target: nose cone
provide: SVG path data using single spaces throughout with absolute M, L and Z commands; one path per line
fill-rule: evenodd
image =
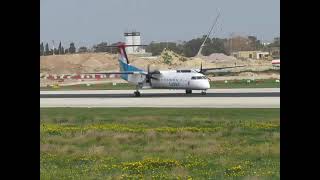
M 209 81 L 207 80 L 202 80 L 200 81 L 199 82 L 199 83 L 197 87 L 197 88 L 202 90 L 207 89 L 211 88 L 210 87 Z
M 206 90 L 210 88 L 210 85 L 208 80 L 204 79 L 199 79 L 201 80 L 195 80 L 190 82 L 189 88 L 191 89 L 198 90 Z
M 210 88 L 210 84 L 208 80 L 206 80 L 203 84 L 204 88 L 202 89 L 209 89 Z

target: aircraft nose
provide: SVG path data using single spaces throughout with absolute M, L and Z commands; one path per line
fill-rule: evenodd
M 209 81 L 207 80 L 208 81 L 203 81 L 203 83 L 201 83 L 201 89 L 209 89 L 210 87 Z
M 206 81 L 205 85 L 205 89 L 209 89 L 210 88 L 210 84 L 209 81 Z

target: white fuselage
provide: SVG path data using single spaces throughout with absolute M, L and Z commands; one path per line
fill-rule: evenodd
M 128 82 L 135 85 L 140 85 L 141 88 L 167 89 L 179 89 L 200 90 L 206 90 L 210 88 L 210 85 L 208 80 L 207 77 L 200 73 L 195 72 L 193 71 L 183 72 L 175 70 L 171 71 L 162 71 L 161 70 L 159 74 L 154 74 L 153 77 L 157 79 L 151 79 L 151 83 L 147 82 L 146 81 L 146 77 L 138 74 L 133 74 L 128 76 Z

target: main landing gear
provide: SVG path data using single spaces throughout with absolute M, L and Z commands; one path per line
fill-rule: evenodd
M 135 97 L 140 97 L 141 95 L 139 91 L 138 90 L 134 92 Z
M 192 94 L 192 90 L 188 89 L 186 90 L 186 94 Z M 201 95 L 206 95 L 206 90 L 202 90 L 201 93 Z
M 140 88 L 139 87 L 141 86 L 137 85 L 136 87 L 136 91 L 134 93 L 135 98 L 136 97 L 140 97 L 141 95 L 139 91 Z
M 188 89 L 186 89 L 186 94 L 192 94 L 192 90 Z

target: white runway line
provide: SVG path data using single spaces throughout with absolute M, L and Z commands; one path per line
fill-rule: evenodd
M 206 98 L 188 97 L 186 98 L 44 98 L 40 99 L 40 107 L 184 107 L 219 108 L 280 108 L 280 97 L 235 97 L 237 98 L 229 97 L 214 97 Z
M 280 108 L 280 97 L 189 97 L 152 97 L 134 98 L 130 97 L 126 98 L 40 98 L 40 107 L 180 107 L 189 108 L 193 107 L 208 108 Z M 40 91 L 40 94 L 112 94 L 132 94 L 134 90 L 86 90 L 82 91 Z M 206 92 L 210 93 L 247 93 L 280 92 L 280 88 L 248 88 L 246 89 L 211 89 Z M 150 89 L 148 90 L 141 90 L 141 94 L 156 93 L 184 93 L 184 90 L 166 90 Z M 194 93 L 198 93 L 201 91 L 194 91 Z
M 62 91 L 58 90 L 56 91 L 40 91 L 40 94 L 134 94 L 132 93 L 136 90 L 66 90 Z M 261 92 L 280 92 L 280 88 L 239 88 L 237 89 L 209 89 L 208 88 L 207 93 L 247 93 L 256 92 L 254 93 Z M 185 93 L 185 90 L 181 90 L 153 89 L 144 89 L 140 90 L 141 94 L 146 93 Z M 197 90 L 193 90 L 194 93 L 199 93 L 202 91 Z

